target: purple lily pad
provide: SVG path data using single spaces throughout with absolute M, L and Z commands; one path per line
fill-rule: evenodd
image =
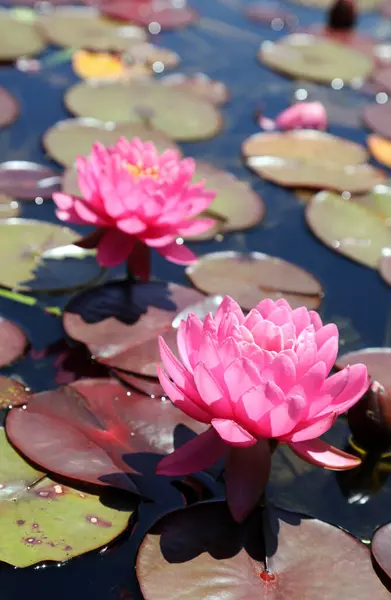
M 245 14 L 250 20 L 263 25 L 270 25 L 274 29 L 279 31 L 285 27 L 290 30 L 295 29 L 298 23 L 298 19 L 296 15 L 277 4 L 273 3 L 257 2 L 252 4 L 251 4 L 245 8 Z
M 100 7 L 102 13 L 111 18 L 126 21 L 130 21 L 146 27 L 155 24 L 150 33 L 157 33 L 162 29 L 175 29 L 185 27 L 197 21 L 199 17 L 197 12 L 186 3 L 185 1 L 181 7 L 175 7 L 175 3 L 170 0 L 163 0 L 156 2 L 149 0 L 134 0 L 130 2 L 127 0 L 102 0 Z
M 22 356 L 28 344 L 27 338 L 22 330 L 14 323 L 1 317 L 0 318 L 0 367 L 6 366 L 12 363 Z
M 371 547 L 372 555 L 380 569 L 384 572 L 389 579 L 391 579 L 391 523 L 388 523 L 377 529 L 373 537 Z
M 362 116 L 365 125 L 371 130 L 381 136 L 386 138 L 391 139 L 391 103 L 382 104 L 372 104 L 364 107 Z
M 20 108 L 17 100 L 9 91 L 2 87 L 0 87 L 0 127 L 2 127 L 11 124 L 16 120 L 19 115 Z
M 0 163 L 0 192 L 24 200 L 33 200 L 37 197 L 50 198 L 54 192 L 59 191 L 61 187 L 60 179 L 54 171 L 48 167 L 31 162 L 14 160 Z

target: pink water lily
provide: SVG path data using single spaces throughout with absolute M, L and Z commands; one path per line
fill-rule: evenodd
M 211 426 L 206 431 L 161 460 L 158 465 L 158 473 L 172 476 L 190 474 L 209 467 L 227 453 L 225 476 L 228 503 L 235 519 L 242 521 L 257 503 L 269 476 L 271 461 L 271 448 L 278 443 L 287 443 L 296 454 L 308 462 L 330 469 L 341 470 L 353 468 L 361 462 L 358 458 L 341 451 L 318 438 L 330 428 L 338 416 L 346 411 L 362 397 L 370 384 L 366 368 L 362 363 L 350 366 L 327 378 L 334 364 L 338 350 L 338 330 L 335 324 L 323 325 L 318 314 L 303 307 L 293 310 L 285 300 L 263 300 L 245 316 L 237 303 L 228 296 L 223 299 L 214 318 L 209 314 L 203 322 L 192 313 L 180 324 L 176 338 L 181 361 L 175 357 L 163 339 L 159 338 L 161 356 L 165 370 L 158 366 L 159 381 L 171 401 L 187 415 Z
M 278 128 L 282 130 L 289 130 L 306 128 L 324 130 L 327 128 L 327 113 L 324 105 L 320 102 L 298 102 L 280 113 L 275 120 L 260 116 L 259 123 L 262 128 L 269 131 Z
M 56 214 L 60 220 L 71 223 L 94 225 L 99 229 L 79 244 L 85 247 L 98 247 L 97 259 L 100 265 L 107 267 L 116 266 L 128 259 L 132 272 L 147 279 L 149 274 L 149 248 L 154 248 L 168 260 L 177 264 L 190 264 L 196 260 L 195 256 L 183 243 L 181 236 L 200 233 L 214 225 L 214 220 L 207 218 L 193 218 L 208 208 L 215 196 L 215 192 L 204 188 L 204 182 L 191 184 L 196 162 L 191 158 L 181 159 L 176 151 L 168 150 L 159 155 L 153 142 L 143 142 L 137 138 L 129 141 L 121 137 L 114 146 L 106 148 L 100 143 L 95 143 L 89 157 L 79 157 L 76 164 L 81 198 L 57 192 L 52 196 L 57 206 Z

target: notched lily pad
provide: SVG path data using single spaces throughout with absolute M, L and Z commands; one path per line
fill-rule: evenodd
M 3 10 L 0 10 L 0 38 L 1 42 L 0 49 L 0 62 L 6 62 L 15 60 L 21 56 L 31 56 L 39 53 L 44 50 L 46 43 L 38 30 L 34 21 L 30 22 L 19 19 L 14 15 L 11 10 Z
M 0 410 L 8 409 L 13 407 L 17 407 L 26 405 L 30 396 L 29 389 L 19 382 L 13 379 L 4 376 L 0 376 Z
M 129 499 L 129 510 L 116 510 L 101 501 L 97 496 L 57 483 L 25 462 L 7 441 L 4 429 L 0 429 L 0 525 L 2 533 L 2 543 L 0 547 L 0 560 L 17 567 L 27 567 L 43 561 L 65 562 L 71 558 L 105 545 L 123 532 L 127 526 L 132 505 Z
M 300 130 L 298 131 L 254 134 L 244 141 L 242 149 L 247 165 L 260 176 L 286 187 L 324 189 L 331 189 L 343 192 L 361 193 L 369 190 L 385 177 L 369 164 L 362 164 L 368 158 L 365 148 L 351 141 L 322 132 L 311 130 Z
M 391 101 L 384 104 L 371 104 L 363 108 L 362 117 L 365 125 L 371 130 L 378 135 L 391 140 Z
M 265 298 L 279 299 L 283 297 L 294 307 L 305 306 L 310 309 L 317 309 L 320 305 L 323 294 L 321 285 L 313 276 L 303 269 L 282 259 L 255 252 L 248 254 L 242 254 L 235 252 L 220 252 L 205 255 L 194 265 L 187 267 L 186 274 L 198 289 L 209 294 L 230 295 L 241 305 L 243 309 L 250 310 Z
M 187 90 L 198 95 L 202 98 L 210 102 L 215 105 L 222 105 L 227 103 L 230 98 L 230 93 L 227 87 L 223 82 L 214 80 L 202 73 L 197 73 L 194 75 L 187 75 L 183 73 L 174 73 L 161 78 L 160 81 L 163 85 L 172 86 L 180 89 Z
M 65 227 L 46 222 L 16 218 L 0 220 L 0 284 L 14 290 L 56 292 L 83 287 L 100 276 L 101 271 L 92 252 L 82 250 L 72 244 L 81 237 L 75 232 Z
M 0 193 L 7 194 L 22 200 L 33 200 L 37 197 L 47 198 L 51 198 L 52 194 L 60 189 L 60 179 L 54 171 L 48 167 L 27 161 L 14 160 L 0 163 Z
M 306 208 L 306 220 L 312 232 L 325 244 L 337 252 L 365 265 L 370 267 L 377 268 L 384 248 L 391 247 L 391 228 L 387 224 L 387 220 L 390 216 L 390 212 L 386 215 L 382 211 L 386 209 L 387 198 L 376 198 L 376 192 L 372 195 L 354 200 L 344 198 L 337 194 L 329 192 L 321 192 L 316 194 Z M 380 189 L 384 186 L 376 186 Z
M 162 132 L 139 123 L 125 123 L 119 124 L 98 121 L 94 119 L 80 118 L 78 119 L 68 119 L 57 123 L 46 132 L 43 137 L 43 144 L 46 151 L 51 157 L 61 164 L 67 166 L 73 165 L 77 157 L 88 155 L 94 142 L 98 141 L 106 146 L 114 144 L 121 136 L 130 139 L 138 137 L 144 141 L 151 141 L 156 145 L 159 152 L 169 149 L 179 150 L 176 144 Z
M 391 348 L 383 347 L 377 348 L 367 348 L 351 352 L 344 354 L 337 359 L 336 364 L 337 368 L 341 369 L 349 365 L 360 363 L 364 364 L 367 368 L 370 376 L 373 380 L 377 381 L 384 386 L 391 389 Z
M 324 522 L 274 508 L 258 509 L 241 526 L 233 521 L 224 502 L 199 503 L 170 513 L 161 519 L 150 529 L 140 547 L 136 565 L 137 577 L 145 600 L 181 600 L 185 588 L 187 600 L 197 600 L 209 598 L 239 600 L 250 598 L 288 598 L 292 600 L 315 599 L 320 593 L 329 600 L 340 600 L 342 590 L 345 597 L 357 600 L 385 600 L 390 597 L 373 570 L 369 551 L 366 546 L 345 532 Z
M 346 83 L 358 82 L 366 78 L 370 73 L 373 67 L 372 60 L 367 54 L 333 41 L 304 33 L 297 33 L 284 37 L 276 42 L 266 41 L 262 43 L 258 56 L 259 60 L 268 67 L 292 78 L 299 78 L 327 84 L 337 78 Z
M 100 7 L 101 12 L 111 18 L 133 22 L 143 26 L 148 26 L 151 24 L 156 24 L 152 32 L 157 33 L 162 29 L 176 29 L 185 27 L 197 21 L 199 17 L 197 12 L 185 2 L 181 5 L 177 6 L 170 0 L 160 0 L 156 2 L 143 1 L 129 2 L 126 0 L 102 0 Z
M 4 367 L 12 363 L 20 357 L 24 352 L 28 344 L 27 338 L 18 325 L 0 316 L 0 367 Z
M 94 8 L 69 6 L 56 8 L 51 12 L 39 16 L 38 25 L 41 32 L 50 43 L 55 45 L 78 49 L 83 48 L 98 51 L 112 51 L 119 52 L 126 51 L 131 44 L 147 40 L 146 30 L 135 25 L 118 22 L 101 17 Z
M 199 95 L 164 85 L 152 80 L 150 81 L 135 81 L 129 84 L 125 83 L 101 83 L 85 82 L 74 85 L 65 95 L 65 102 L 68 109 L 77 116 L 90 117 L 104 121 L 140 123 L 148 121 L 150 125 L 162 131 L 171 138 L 180 141 L 196 141 L 213 137 L 218 134 L 223 125 L 222 116 L 213 104 L 201 99 Z M 148 111 L 148 118 L 144 117 Z
M 6 126 L 12 124 L 16 120 L 19 115 L 20 110 L 18 101 L 16 99 L 9 91 L 2 87 L 0 87 L 0 127 Z M 1 11 L 0 13 L 0 19 L 1 17 Z

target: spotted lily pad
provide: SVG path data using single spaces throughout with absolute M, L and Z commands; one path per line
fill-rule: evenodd
M 306 220 L 311 230 L 322 242 L 336 251 L 356 261 L 373 268 L 378 267 L 383 248 L 391 247 L 391 229 L 383 218 L 379 204 L 386 208 L 389 203 L 389 194 L 388 199 L 380 194 L 378 199 L 375 192 L 373 197 L 364 197 L 356 201 L 344 198 L 337 194 L 329 192 L 321 192 L 314 196 L 311 202 L 306 207 Z M 373 207 L 378 207 L 376 213 Z
M 367 157 L 365 148 L 348 140 L 331 135 L 323 132 L 310 130 L 299 130 L 288 132 L 273 132 L 253 134 L 243 143 L 242 150 L 248 166 L 262 177 L 284 186 L 288 187 L 322 189 L 329 189 L 359 193 L 367 191 L 384 178 L 375 168 L 367 164 L 363 164 Z
M 383 347 L 378 348 L 367 348 L 351 352 L 344 354 L 337 359 L 336 366 L 341 369 L 349 365 L 360 363 L 366 365 L 369 374 L 372 379 L 377 381 L 384 386 L 391 389 L 391 348 Z
M 34 21 L 26 21 L 19 19 L 9 10 L 0 10 L 0 37 L 1 41 L 0 50 L 0 61 L 11 61 L 15 60 L 21 56 L 31 56 L 39 53 L 45 48 L 46 44 L 36 27 Z
M 198 95 L 171 87 L 162 85 L 152 80 L 148 82 L 137 81 L 130 84 L 122 83 L 101 83 L 85 82 L 77 84 L 66 93 L 65 100 L 66 105 L 71 112 L 81 117 L 91 117 L 103 121 L 139 123 L 149 121 L 151 125 L 162 131 L 172 138 L 179 141 L 195 141 L 209 138 L 215 136 L 220 130 L 223 124 L 221 115 L 211 103 L 201 99 Z M 148 118 L 144 117 L 148 110 Z
M 262 43 L 258 56 L 260 61 L 270 68 L 293 78 L 299 78 L 329 84 L 336 78 L 348 83 L 364 79 L 369 75 L 372 69 L 372 59 L 364 53 L 331 40 L 303 33 L 290 35 L 275 42 L 267 41 Z
M 181 73 L 175 73 L 166 76 L 160 79 L 162 84 L 175 87 L 181 89 L 188 90 L 194 93 L 216 105 L 222 105 L 228 102 L 230 98 L 230 93 L 227 87 L 223 82 L 214 80 L 202 73 L 198 73 L 192 76 Z
M 8 194 L 22 200 L 33 200 L 37 197 L 51 198 L 53 192 L 58 191 L 60 187 L 60 180 L 56 173 L 48 167 L 31 162 L 14 160 L 0 163 L 0 193 Z
M 40 31 L 51 44 L 77 49 L 82 48 L 99 51 L 126 51 L 130 44 L 146 40 L 145 30 L 135 25 L 129 25 L 103 18 L 91 7 L 60 7 L 46 14 L 40 15 L 38 23 Z
M 17 407 L 26 405 L 30 397 L 29 390 L 21 383 L 13 379 L 4 376 L 0 376 L 0 410 L 8 409 L 13 407 Z
M 305 306 L 310 309 L 317 309 L 320 305 L 323 294 L 321 285 L 313 276 L 303 269 L 282 259 L 255 252 L 248 254 L 242 254 L 235 252 L 219 252 L 205 255 L 194 265 L 187 267 L 186 273 L 192 282 L 199 290 L 209 294 L 230 295 L 246 310 L 250 310 L 264 298 L 277 299 L 283 297 L 294 307 Z
M 13 123 L 17 118 L 19 114 L 19 104 L 15 97 L 7 90 L 0 86 L 0 127 L 2 127 Z M 1 18 L 1 11 L 0 16 Z
M 153 128 L 149 128 L 141 123 L 127 123 L 117 124 L 85 118 L 62 120 L 49 129 L 43 136 L 43 144 L 46 151 L 49 155 L 62 165 L 69 166 L 73 165 L 77 156 L 89 155 L 94 142 L 99 141 L 105 146 L 112 145 L 122 136 L 128 139 L 138 137 L 145 141 L 151 141 L 156 145 L 159 152 L 169 149 L 179 150 L 175 143 L 163 133 Z
M 151 33 L 158 33 L 162 29 L 174 29 L 186 27 L 198 20 L 198 13 L 185 2 L 179 3 L 179 5 L 172 0 L 159 0 L 159 2 L 152 2 L 149 0 L 138 0 L 135 2 L 129 2 L 126 0 L 101 0 L 100 9 L 103 13 L 111 18 L 138 23 L 143 26 L 149 26 Z
M 6 366 L 12 363 L 20 357 L 24 352 L 28 343 L 27 339 L 23 331 L 14 323 L 0 316 L 0 367 Z
M 368 128 L 378 135 L 391 140 L 391 103 L 388 102 L 384 104 L 371 104 L 365 107 L 364 107 L 362 115 L 364 123 Z
M 344 597 L 359 600 L 385 600 L 390 596 L 374 572 L 368 548 L 347 533 L 324 522 L 274 508 L 257 509 L 242 526 L 233 521 L 224 502 L 208 502 L 172 512 L 161 519 L 150 529 L 140 547 L 136 565 L 137 576 L 144 600 L 181 600 L 186 589 L 186 600 L 197 600 L 209 598 L 237 600 L 250 599 L 288 598 L 292 600 L 313 600 L 321 595 L 329 600 L 340 600 L 342 589 Z
M 75 556 L 106 545 L 126 529 L 132 510 L 132 504 L 129 498 L 129 510 L 116 510 L 101 502 L 98 496 L 57 483 L 25 462 L 8 442 L 3 428 L 0 428 L 0 525 L 2 533 L 2 542 L 0 548 L 0 560 L 17 567 L 26 567 L 44 561 L 64 562 Z
M 85 251 L 72 245 L 80 236 L 68 228 L 45 222 L 17 218 L 0 220 L 0 284 L 14 290 L 37 291 L 60 291 L 82 287 L 99 277 L 101 270 L 91 252 Z

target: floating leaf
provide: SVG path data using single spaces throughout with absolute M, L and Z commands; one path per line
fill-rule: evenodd
M 124 281 L 115 281 L 79 294 L 67 307 L 63 319 L 65 331 L 71 338 L 86 345 L 96 360 L 106 365 L 141 375 L 156 377 L 156 365 L 160 360 L 157 338 L 160 334 L 169 335 L 175 344 L 176 330 L 171 326 L 177 314 L 188 306 L 198 302 L 204 298 L 199 292 L 189 288 L 157 281 L 152 281 L 147 284 Z
M 296 15 L 283 8 L 275 3 L 256 2 L 246 6 L 244 13 L 248 18 L 257 23 L 264 25 L 270 25 L 274 29 L 279 31 L 284 27 L 290 29 L 295 29 L 298 23 L 298 19 Z
M 18 101 L 16 99 L 9 91 L 2 87 L 0 87 L 0 127 L 8 125 L 14 122 L 17 118 L 20 110 Z M 1 12 L 0 17 L 1 19 Z M 1 53 L 1 47 L 0 50 Z
M 24 352 L 28 343 L 27 339 L 23 331 L 14 323 L 0 316 L 0 367 L 6 366 L 12 363 L 20 357 Z
M 350 352 L 338 357 L 336 365 L 339 369 L 341 369 L 349 365 L 360 363 L 365 364 L 368 370 L 370 377 L 384 386 L 391 389 L 391 348 L 384 347 L 380 348 L 367 348 L 356 351 Z
M 231 295 L 245 310 L 250 310 L 265 298 L 277 299 L 283 297 L 294 307 L 305 306 L 310 309 L 318 309 L 323 294 L 321 285 L 313 276 L 303 269 L 282 259 L 255 252 L 248 254 L 242 254 L 235 252 L 219 252 L 205 255 L 194 265 L 187 267 L 186 273 L 194 285 L 203 292 L 208 294 Z
M 58 162 L 66 166 L 72 166 L 78 156 L 84 156 L 89 154 L 94 142 L 99 141 L 105 146 L 112 145 L 122 136 L 128 139 L 138 137 L 143 141 L 151 141 L 156 145 L 159 152 L 169 149 L 179 150 L 175 143 L 163 133 L 153 128 L 149 128 L 141 123 L 129 123 L 117 124 L 85 118 L 69 119 L 57 123 L 46 132 L 43 137 L 43 144 L 47 153 Z M 67 176 L 72 180 L 73 193 L 75 194 L 76 172 Z
M 111 486 L 133 492 L 137 492 L 144 470 L 142 453 L 160 454 L 172 452 L 174 448 L 174 436 L 178 425 L 185 425 L 198 433 L 205 430 L 206 426 L 194 421 L 175 408 L 171 402 L 154 399 L 134 391 L 130 392 L 113 379 L 85 379 L 65 387 L 32 396 L 25 409 L 12 409 L 6 423 L 8 437 L 17 449 L 42 468 L 65 477 L 104 486 Z M 156 484 L 164 483 L 164 478 L 157 478 Z M 130 479 L 130 473 L 135 483 Z
M 199 504 L 172 512 L 158 521 L 147 534 L 139 550 L 136 567 L 137 577 L 145 600 L 181 600 L 186 589 L 186 600 L 197 600 L 209 598 L 239 600 L 250 598 L 288 598 L 292 600 L 313 599 L 319 597 L 319 589 L 324 599 L 339 600 L 342 596 L 356 600 L 385 600 L 390 597 L 373 570 L 369 551 L 366 546 L 342 530 L 315 519 L 308 519 L 296 514 L 276 509 L 257 509 L 244 524 L 239 525 L 232 520 L 226 504 L 221 502 Z
M 316 194 L 306 208 L 306 220 L 313 233 L 325 244 L 341 254 L 370 267 L 377 268 L 384 247 L 391 247 L 391 229 L 381 215 L 371 210 L 376 202 L 376 198 L 369 201 L 366 206 L 365 196 L 361 202 L 345 199 L 340 195 L 329 192 L 321 192 Z
M 122 371 L 117 370 L 113 370 L 113 372 L 118 379 L 122 382 L 130 386 L 131 388 L 143 393 L 154 398 L 161 398 L 165 397 L 165 393 L 158 380 L 154 377 L 146 377 Z
M 372 69 L 372 59 L 362 52 L 333 41 L 308 34 L 301 33 L 299 34 L 292 34 L 281 39 L 276 42 L 268 41 L 262 43 L 258 56 L 260 61 L 270 68 L 293 78 L 299 78 L 328 84 L 337 78 L 346 83 L 363 79 L 369 75 Z
M 135 25 L 112 21 L 99 16 L 99 12 L 92 8 L 76 6 L 58 7 L 50 13 L 39 15 L 39 28 L 48 41 L 52 44 L 76 49 L 80 48 L 98 51 L 113 51 L 117 52 L 126 51 L 130 44 L 139 42 L 147 39 L 145 30 Z
M 187 90 L 198 95 L 204 99 L 216 105 L 222 105 L 227 103 L 230 98 L 230 93 L 227 87 L 223 82 L 214 80 L 202 73 L 198 73 L 194 75 L 188 75 L 181 73 L 176 73 L 165 76 L 159 80 L 164 85 L 172 86 L 180 89 Z
M 72 58 L 72 66 L 74 71 L 77 76 L 83 79 L 88 79 L 111 80 L 124 78 L 127 72 L 127 69 L 120 56 L 107 52 L 94 52 L 82 49 L 74 52 Z M 148 70 L 141 69 L 141 75 L 148 74 Z M 140 76 L 140 70 L 137 70 L 137 76 Z
M 366 150 L 361 146 L 351 141 L 318 131 L 309 130 L 298 131 L 254 134 L 243 142 L 242 151 L 246 159 L 246 164 L 259 175 L 278 184 L 288 187 L 322 189 L 331 189 L 343 192 L 361 193 L 369 190 L 385 177 L 369 164 L 362 164 L 367 158 Z
M 365 124 L 368 128 L 378 135 L 391 140 L 391 103 L 388 102 L 384 104 L 372 104 L 364 107 L 362 116 Z
M 380 259 L 379 268 L 379 272 L 384 281 L 391 287 L 391 248 L 383 248 L 382 255 Z
M 14 160 L 0 163 L 0 193 L 8 194 L 17 198 L 25 200 L 33 200 L 37 197 L 50 198 L 54 192 L 58 191 L 60 187 L 60 179 L 54 171 L 48 167 L 31 162 Z
M 391 141 L 377 135 L 373 134 L 367 137 L 367 144 L 370 151 L 373 156 L 377 161 L 390 168 L 391 168 Z
M 36 27 L 34 22 L 19 19 L 9 10 L 0 10 L 0 37 L 1 41 L 0 50 L 0 61 L 11 61 L 15 60 L 21 56 L 31 56 L 39 53 L 45 48 L 46 44 Z
M 357 0 L 357 9 L 360 12 L 366 12 L 375 11 L 379 9 L 383 4 L 384 0 Z M 318 8 L 327 9 L 331 8 L 334 4 L 336 0 L 292 0 L 297 4 Z
M 0 376 L 0 410 L 9 409 L 7 408 L 22 406 L 28 403 L 29 397 L 29 390 L 25 388 L 25 386 L 17 381 L 8 377 Z M 1 497 L 1 491 L 0 493 L 0 499 Z
M 44 561 L 62 562 L 79 555 L 105 545 L 123 532 L 127 526 L 132 505 L 129 499 L 129 510 L 116 510 L 101 502 L 99 497 L 57 483 L 25 462 L 8 442 L 3 428 L 0 428 L 0 526 L 2 533 L 2 543 L 0 547 L 0 560 L 17 567 L 26 567 Z
M 100 276 L 101 270 L 91 252 L 85 251 L 72 245 L 80 236 L 68 228 L 50 223 L 24 219 L 1 219 L 0 224 L 0 284 L 13 290 L 38 291 L 59 291 L 83 287 Z M 48 252 L 52 249 L 56 249 L 55 253 Z M 72 249 L 76 250 L 72 258 Z
M 139 25 L 148 26 L 152 24 L 156 24 L 152 32 L 157 33 L 162 29 L 174 29 L 186 27 L 198 20 L 198 13 L 185 2 L 181 5 L 177 6 L 170 0 L 161 0 L 157 3 L 148 1 L 144 2 L 136 1 L 131 3 L 126 0 L 102 0 L 100 7 L 101 12 L 111 18 L 138 23 Z
M 148 120 L 152 126 L 158 128 L 172 138 L 181 141 L 195 141 L 210 138 L 218 134 L 223 125 L 222 116 L 212 104 L 201 99 L 199 95 L 163 85 L 152 80 L 147 82 L 134 81 L 130 84 L 122 83 L 99 83 L 87 82 L 76 84 L 66 93 L 65 102 L 69 110 L 78 116 L 89 117 L 104 121 L 142 123 L 145 119 L 145 111 L 151 112 Z
M 130 65 L 144 65 L 152 68 L 153 71 L 160 73 L 162 70 L 176 67 L 180 62 L 180 58 L 178 54 L 169 49 L 154 45 L 150 43 L 145 42 L 143 43 L 136 43 L 129 46 L 123 56 L 123 60 Z
M 372 555 L 382 571 L 385 573 L 388 578 L 391 578 L 391 522 L 379 528 L 374 534 L 371 546 Z
M 15 217 L 19 216 L 21 211 L 19 203 L 9 196 L 5 194 L 0 193 L 0 218 L 8 218 Z

